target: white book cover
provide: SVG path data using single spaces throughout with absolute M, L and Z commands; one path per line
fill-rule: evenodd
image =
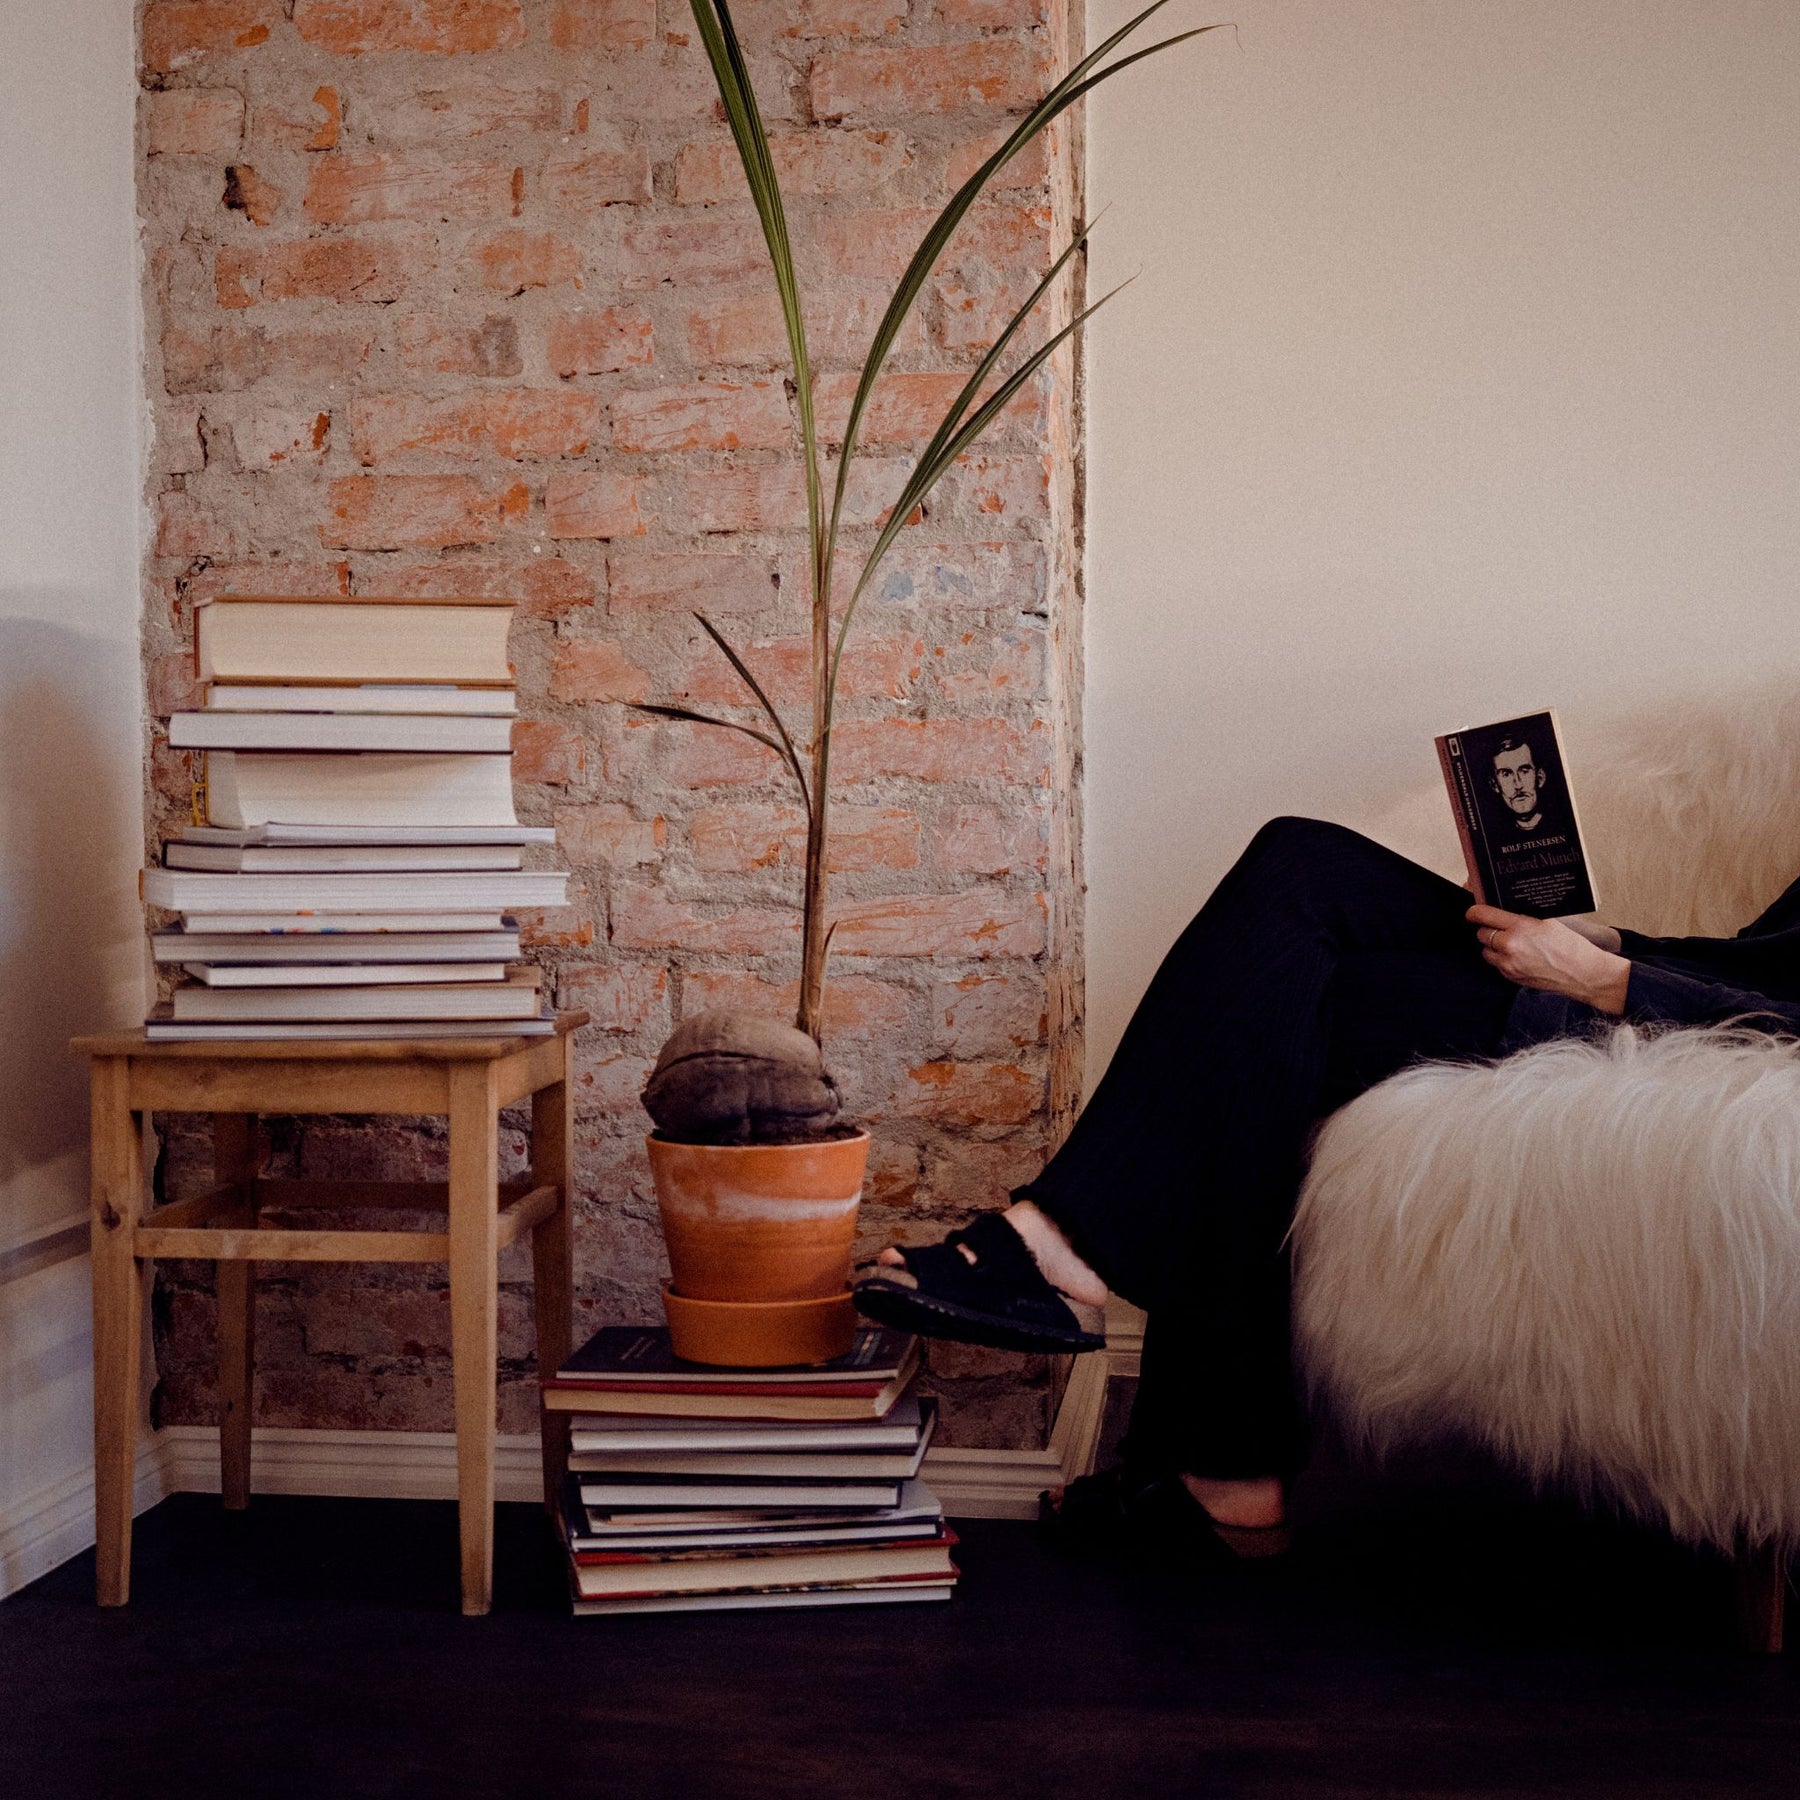
M 477 1039 L 553 1036 L 556 1026 L 552 1018 L 507 1021 L 293 1022 L 236 1021 L 221 1023 L 174 1022 L 165 1011 L 153 1013 L 144 1027 L 149 1042 L 312 1041 L 339 1041 Z
M 484 963 L 293 964 L 276 965 L 218 964 L 188 962 L 183 965 L 185 972 L 208 987 L 246 989 L 281 987 L 312 987 L 441 984 L 453 978 L 456 982 L 501 982 L 507 978 L 507 966 L 504 962 Z
M 493 1020 L 537 1018 L 542 1010 L 537 970 L 514 971 L 501 983 L 384 987 L 218 989 L 204 986 L 178 986 L 170 997 L 171 1017 L 177 1024 L 243 1020 L 272 1023 L 289 1021 L 448 1020 Z
M 275 820 L 248 827 L 186 824 L 172 834 L 182 842 L 240 846 L 516 846 L 554 843 L 554 828 L 533 826 L 467 827 L 414 825 L 360 826 L 341 823 L 307 824 Z
M 219 873 L 151 868 L 142 872 L 143 899 L 149 904 L 184 913 L 266 910 L 295 913 L 446 912 L 484 913 L 515 908 L 555 907 L 564 904 L 568 877 L 563 871 L 517 871 L 500 873 L 423 871 L 379 874 L 283 874 Z
M 511 749 L 512 720 L 502 717 L 465 717 L 415 714 L 398 715 L 229 711 L 175 712 L 168 721 L 171 747 L 279 751 L 467 753 L 507 754 Z
M 276 936 L 329 939 L 341 935 L 406 935 L 436 933 L 459 934 L 510 929 L 514 922 L 500 913 L 426 912 L 358 912 L 295 914 L 286 912 L 199 912 L 188 912 L 183 919 L 187 934 L 263 938 Z
M 416 870 L 496 872 L 518 870 L 522 865 L 522 852 L 518 847 L 498 845 L 347 845 L 313 846 L 223 845 L 170 840 L 164 844 L 163 863 L 168 868 L 227 873 L 386 873 Z
M 506 641 L 513 609 L 507 602 L 328 599 L 275 599 L 224 596 L 196 607 L 196 658 L 202 680 L 353 684 L 371 681 L 511 684 Z
M 244 828 L 280 820 L 299 824 L 397 827 L 516 826 L 509 754 L 354 752 L 347 753 L 209 750 L 205 753 L 208 824 Z
M 517 710 L 515 689 L 492 687 L 459 687 L 437 684 L 296 685 L 213 683 L 204 694 L 204 705 L 208 711 L 295 713 L 327 713 L 434 714 L 465 716 L 513 716 Z
M 203 963 L 215 970 L 224 964 L 264 968 L 302 964 L 390 964 L 419 959 L 435 965 L 503 964 L 520 959 L 520 938 L 516 931 L 264 933 L 225 933 L 164 930 L 151 933 L 153 957 L 157 964 Z

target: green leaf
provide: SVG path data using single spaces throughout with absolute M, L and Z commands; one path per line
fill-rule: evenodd
M 771 258 L 794 373 L 805 463 L 810 540 L 815 548 L 815 580 L 819 571 L 817 555 L 824 518 L 813 388 L 800 296 L 780 188 L 760 111 L 726 0 L 689 0 L 721 97 Z
M 768 696 L 743 659 L 706 616 L 696 611 L 693 615 L 728 660 L 762 706 L 774 725 L 787 759 L 799 783 L 809 819 L 812 813 L 812 804 L 801 762 L 786 726 Z
M 835 552 L 847 486 L 848 470 L 863 416 L 902 325 L 949 241 L 989 180 L 1017 155 L 1057 117 L 1098 84 L 1144 57 L 1222 27 L 1215 24 L 1179 34 L 1089 75 L 1110 52 L 1169 1 L 1155 1 L 1083 58 L 1029 111 L 1014 130 L 952 197 L 922 239 L 875 333 L 846 420 L 828 526 L 824 562 L 828 569 Z
M 703 724 L 737 732 L 767 746 L 785 761 L 786 753 L 781 742 L 764 731 L 729 720 L 722 719 L 680 706 L 656 703 L 624 702 L 631 710 L 682 721 Z M 802 780 L 802 794 L 806 792 L 805 784 Z

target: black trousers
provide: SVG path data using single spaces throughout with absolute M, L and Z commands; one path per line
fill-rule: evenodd
M 1498 1047 L 1516 989 L 1480 959 L 1464 890 L 1344 827 L 1288 817 L 1265 826 L 1166 956 L 1068 1139 L 1036 1179 L 1016 1192 L 1048 1213 L 1111 1288 L 1148 1312 L 1140 1385 L 1125 1448 L 1132 1461 L 1226 1479 L 1292 1474 L 1304 1460 L 1306 1434 L 1291 1367 L 1286 1237 L 1314 1125 L 1333 1109 L 1418 1059 L 1487 1057 Z

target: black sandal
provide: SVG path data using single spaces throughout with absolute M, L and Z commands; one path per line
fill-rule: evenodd
M 860 1266 L 853 1291 L 857 1310 L 879 1323 L 919 1334 L 1007 1350 L 1046 1353 L 1081 1352 L 1105 1348 L 1105 1336 L 1085 1330 L 1062 1296 L 1044 1277 L 1021 1236 L 997 1213 L 987 1213 L 935 1245 L 900 1249 L 903 1267 L 873 1263 Z
M 1130 1552 L 1175 1556 L 1191 1561 L 1263 1562 L 1286 1554 L 1292 1543 L 1288 1525 L 1236 1526 L 1216 1520 L 1175 1473 L 1155 1473 L 1125 1464 L 1069 1481 L 1057 1503 L 1046 1490 L 1039 1498 L 1039 1523 L 1044 1536 L 1059 1549 L 1082 1554 Z

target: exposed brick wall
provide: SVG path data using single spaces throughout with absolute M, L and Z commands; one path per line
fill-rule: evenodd
M 154 823 L 185 808 L 189 774 L 160 720 L 190 700 L 192 605 L 215 592 L 501 593 L 521 602 L 513 643 L 524 714 L 516 739 L 521 815 L 555 825 L 574 904 L 529 926 L 560 1001 L 594 1013 L 580 1043 L 581 1319 L 654 1317 L 662 1259 L 636 1097 L 659 1040 L 681 1012 L 716 1003 L 792 1004 L 800 821 L 772 756 L 739 738 L 629 715 L 620 698 L 736 704 L 728 670 L 689 616 L 704 607 L 743 645 L 779 700 L 798 709 L 805 683 L 805 516 L 781 333 L 760 237 L 683 0 L 149 0 L 142 10 L 141 188 L 154 449 L 145 639 Z M 875 1139 L 865 1239 L 932 1236 L 1030 1172 L 1072 1109 L 1080 1053 L 1078 419 L 1074 364 L 1063 358 L 937 493 L 886 565 L 845 665 L 828 1050 Z M 1067 15 L 1049 0 L 744 0 L 737 13 L 790 199 L 828 432 L 842 421 L 862 348 L 899 270 L 936 207 L 1069 57 Z M 850 513 L 863 542 L 977 351 L 1060 246 L 1078 200 L 1079 146 L 1072 122 L 1024 158 L 969 222 L 932 284 L 871 414 Z M 447 1425 L 447 1310 L 432 1274 L 319 1269 L 266 1276 L 259 1409 L 269 1423 Z M 1020 1443 L 1043 1433 L 1052 1371 L 1021 1360 L 960 1351 L 936 1358 L 957 1438 Z M 436 1131 L 320 1120 L 276 1130 L 283 1168 L 427 1173 L 443 1163 Z M 210 1399 L 211 1297 L 195 1270 L 167 1270 L 157 1305 L 164 1417 L 203 1418 Z M 531 1424 L 528 1289 L 510 1286 L 502 1310 L 508 1428 Z

